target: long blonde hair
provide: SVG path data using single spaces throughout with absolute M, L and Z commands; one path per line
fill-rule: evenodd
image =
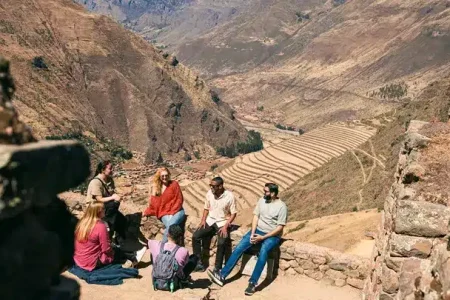
M 76 226 L 75 233 L 75 237 L 77 241 L 87 241 L 89 236 L 97 222 L 100 220 L 100 216 L 104 208 L 103 202 L 95 201 L 88 206 L 82 218 L 81 218 Z
M 153 191 L 154 195 L 159 196 L 161 195 L 162 187 L 161 173 L 165 170 L 168 174 L 168 179 L 170 182 L 171 178 L 171 174 L 168 168 L 164 167 L 160 167 L 162 168 L 158 168 L 154 176 L 153 175 L 152 186 L 152 193 Z

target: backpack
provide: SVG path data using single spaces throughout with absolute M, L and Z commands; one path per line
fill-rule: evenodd
M 153 284 L 154 290 L 161 290 L 174 292 L 176 290 L 181 287 L 179 277 L 178 279 L 177 272 L 179 268 L 178 263 L 175 258 L 176 253 L 180 247 L 176 246 L 172 251 L 164 250 L 165 243 L 161 243 L 160 250 L 159 254 L 153 264 L 152 277 Z

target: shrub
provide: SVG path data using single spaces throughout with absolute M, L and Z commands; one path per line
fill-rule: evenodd
M 164 162 L 164 160 L 161 153 L 159 153 L 157 158 L 156 161 L 157 164 L 163 164 Z
M 201 158 L 200 153 L 199 151 L 194 151 L 193 154 L 196 159 L 200 159 Z
M 185 152 L 184 159 L 184 161 L 188 161 L 192 160 L 192 159 L 191 155 L 187 152 Z
M 382 98 L 383 99 L 396 99 L 398 100 L 408 94 L 408 86 L 405 82 L 402 82 L 398 83 L 394 83 L 386 85 L 382 87 L 377 91 L 373 91 L 370 95 L 372 97 L 377 96 Z
M 165 60 L 169 55 L 168 53 L 167 53 L 163 53 L 163 55 L 162 55 Z
M 176 66 L 180 63 L 179 62 L 175 56 L 171 59 L 170 65 L 175 67 Z
M 218 168 L 218 164 L 213 164 L 212 166 L 211 164 L 210 171 L 212 172 L 216 169 Z
M 302 22 L 304 20 L 310 20 L 310 15 L 307 13 L 300 12 L 296 12 L 295 14 L 297 18 L 297 22 Z
M 333 2 L 334 6 L 338 6 L 344 4 L 345 4 L 346 0 L 333 0 Z
M 264 110 L 264 106 L 258 106 L 257 109 L 257 111 L 263 111 Z
M 248 134 L 246 142 L 238 142 L 235 146 L 234 144 L 229 146 L 217 148 L 216 150 L 219 155 L 225 156 L 231 158 L 235 157 L 239 154 L 244 154 L 253 152 L 258 151 L 263 149 L 263 142 L 260 133 L 253 130 L 250 130 Z
M 48 70 L 48 67 L 44 60 L 44 58 L 40 56 L 36 56 L 38 57 L 34 57 L 32 61 L 32 66 L 35 68 L 39 69 Z
M 216 103 L 219 103 L 221 99 L 220 98 L 217 93 L 217 92 L 211 90 L 210 92 L 212 101 Z
M 300 128 L 298 131 L 300 135 L 304 134 L 306 132 L 304 130 Z

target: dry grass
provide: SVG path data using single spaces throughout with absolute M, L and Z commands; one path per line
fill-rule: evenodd
M 290 189 L 281 194 L 282 198 L 287 202 L 290 213 L 289 217 L 290 221 L 305 220 L 334 214 L 354 211 L 360 200 L 359 190 L 363 201 L 359 204 L 359 209 L 377 208 L 382 209 L 385 198 L 393 180 L 393 176 L 397 162 L 399 150 L 405 129 L 410 121 L 416 119 L 428 121 L 435 120 L 447 121 L 447 113 L 450 106 L 450 79 L 446 78 L 442 81 L 430 84 L 424 91 L 417 100 L 405 105 L 396 111 L 378 118 L 381 120 L 385 117 L 393 119 L 391 123 L 385 123 L 371 140 L 374 150 L 378 159 L 384 163 L 384 168 L 377 164 L 371 177 L 362 188 L 363 179 L 360 165 L 351 153 L 347 153 L 342 156 L 331 161 L 300 180 Z M 373 164 L 373 160 L 360 152 L 355 152 L 364 168 L 366 174 L 368 175 Z M 369 141 L 359 148 L 370 154 L 372 152 Z

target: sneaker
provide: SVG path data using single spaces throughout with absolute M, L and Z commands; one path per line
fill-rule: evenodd
M 245 295 L 250 296 L 254 294 L 255 292 L 255 284 L 251 283 L 249 283 L 249 284 L 245 291 Z
M 224 284 L 225 279 L 221 276 L 219 272 L 211 271 L 212 270 L 207 270 L 207 273 L 211 281 L 216 284 L 222 287 Z
M 147 249 L 147 247 L 143 247 L 143 248 L 135 252 L 136 253 L 135 256 L 136 260 L 132 262 L 134 267 L 137 266 L 137 265 L 142 259 Z
M 191 276 L 187 276 L 189 277 L 180 280 L 181 284 L 185 286 L 189 285 L 192 281 L 192 280 Z
M 127 261 L 123 264 L 122 265 L 123 268 L 132 268 L 134 267 L 134 263 L 130 260 L 125 260 Z
M 206 268 L 202 263 L 198 263 L 195 268 L 194 271 L 195 272 L 202 272 L 206 271 Z

